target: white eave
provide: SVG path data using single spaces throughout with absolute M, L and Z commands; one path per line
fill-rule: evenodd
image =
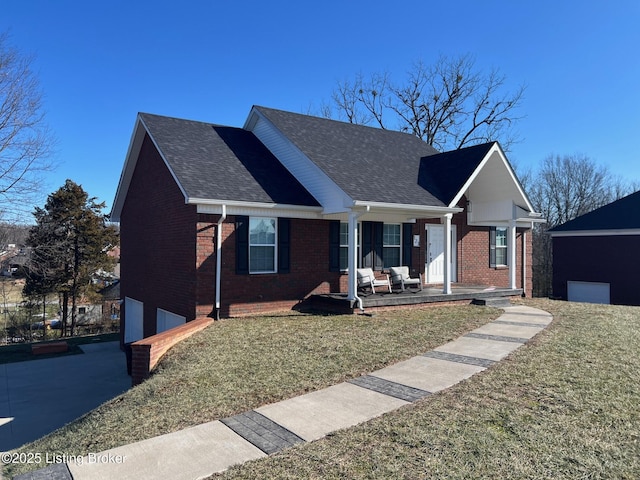
M 512 198 L 515 205 L 521 205 L 523 209 L 533 213 L 534 209 L 498 143 L 496 141 L 469 178 L 451 202 L 450 206 L 456 206 L 464 194 L 473 196 L 474 201 L 481 203 L 490 202 L 498 198 Z
M 605 236 L 640 236 L 640 229 L 620 229 L 584 230 L 547 232 L 552 238 L 563 237 L 582 237 Z
M 197 205 L 197 213 L 208 214 L 221 214 L 224 206 L 228 215 L 267 215 L 280 217 L 299 218 L 322 218 L 323 209 L 320 207 L 258 202 L 231 201 L 220 199 L 207 199 L 189 198 L 186 203 Z
M 447 214 L 461 213 L 464 209 L 460 207 L 434 206 L 417 205 L 409 204 L 402 204 L 356 200 L 350 209 L 356 211 L 365 209 L 370 212 L 374 212 L 404 215 L 411 215 L 419 218 L 440 217 Z
M 494 225 L 514 221 L 520 226 L 529 227 L 534 223 L 546 223 L 540 213 L 535 212 L 533 206 L 528 198 L 497 141 L 490 149 L 471 175 L 450 203 L 450 207 L 457 205 L 465 195 L 468 203 L 468 224 L 473 225 Z

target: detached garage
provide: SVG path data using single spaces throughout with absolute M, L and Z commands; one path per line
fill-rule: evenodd
M 628 305 L 640 305 L 640 191 L 630 195 L 550 230 L 553 248 L 553 297 L 571 301 Z

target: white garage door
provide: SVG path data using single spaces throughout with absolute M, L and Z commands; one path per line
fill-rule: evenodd
M 125 326 L 124 343 L 131 343 L 143 338 L 143 303 L 128 297 L 125 297 Z
M 568 291 L 567 293 L 569 301 L 580 302 L 606 304 L 610 304 L 610 284 L 608 283 L 587 282 L 573 281 L 568 281 L 567 287 Z
M 186 318 L 158 308 L 157 311 L 157 328 L 156 333 L 160 333 L 175 327 L 182 325 L 186 323 Z

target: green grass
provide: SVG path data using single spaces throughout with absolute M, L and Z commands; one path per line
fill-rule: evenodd
M 503 361 L 449 389 L 371 421 L 263 459 L 236 467 L 214 478 L 407 478 L 601 479 L 640 479 L 640 308 L 581 304 L 528 299 L 525 303 L 554 314 L 552 325 Z M 51 435 L 24 447 L 22 451 L 78 453 L 92 452 L 249 410 L 258 406 L 330 385 L 434 348 L 498 316 L 497 310 L 474 307 L 441 307 L 422 310 L 390 312 L 373 317 L 351 316 L 284 316 L 221 321 L 181 344 L 164 359 L 157 373 L 146 382 Z
M 24 284 L 24 280 L 18 280 L 12 277 L 0 277 L 0 301 L 4 306 L 5 302 L 9 304 L 22 302 L 24 299 L 22 292 Z
M 155 373 L 148 380 L 76 421 L 46 437 L 21 448 L 22 452 L 63 453 L 73 455 L 102 451 L 113 447 L 233 415 L 270 403 L 328 386 L 427 351 L 495 318 L 500 314 L 499 310 L 467 306 L 453 306 L 380 313 L 372 317 L 351 315 L 322 316 L 297 314 L 225 320 L 216 323 L 178 345 L 163 359 Z M 20 465 L 9 473 L 13 475 L 39 467 L 35 465 Z
M 410 406 L 315 442 L 291 449 L 266 459 L 236 467 L 215 478 L 317 478 L 328 479 L 349 478 L 538 479 L 640 479 L 640 307 L 601 306 L 540 300 L 526 302 L 554 314 L 554 323 L 532 341 L 495 366 L 453 387 Z

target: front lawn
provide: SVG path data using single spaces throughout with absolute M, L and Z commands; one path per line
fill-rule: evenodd
M 296 314 L 233 319 L 219 321 L 175 347 L 161 362 L 155 374 L 148 380 L 76 421 L 44 438 L 22 447 L 19 451 L 76 455 L 100 451 L 250 410 L 257 407 L 335 384 L 393 363 L 428 351 L 496 318 L 502 312 L 491 308 L 468 306 L 449 306 L 384 312 L 374 316 L 348 315 L 308 315 Z M 10 473 L 14 475 L 30 469 L 36 469 L 39 465 L 17 465 Z
M 265 459 L 236 467 L 214 478 L 239 478 L 396 479 L 638 479 L 640 475 L 640 308 L 582 304 L 528 299 L 527 304 L 554 314 L 554 323 L 529 343 L 498 364 L 464 382 L 410 406 L 315 442 L 297 447 Z
M 554 321 L 546 330 L 498 364 L 449 389 L 371 421 L 263 459 L 236 467 L 214 478 L 374 478 L 513 479 L 640 478 L 640 308 L 581 304 L 536 299 L 523 302 L 554 314 Z M 269 403 L 330 385 L 434 348 L 500 315 L 498 310 L 470 307 L 442 307 L 383 313 L 376 316 L 279 316 L 220 321 L 176 347 L 148 381 L 49 436 L 24 447 L 20 451 L 77 454 L 94 452 L 242 412 Z

